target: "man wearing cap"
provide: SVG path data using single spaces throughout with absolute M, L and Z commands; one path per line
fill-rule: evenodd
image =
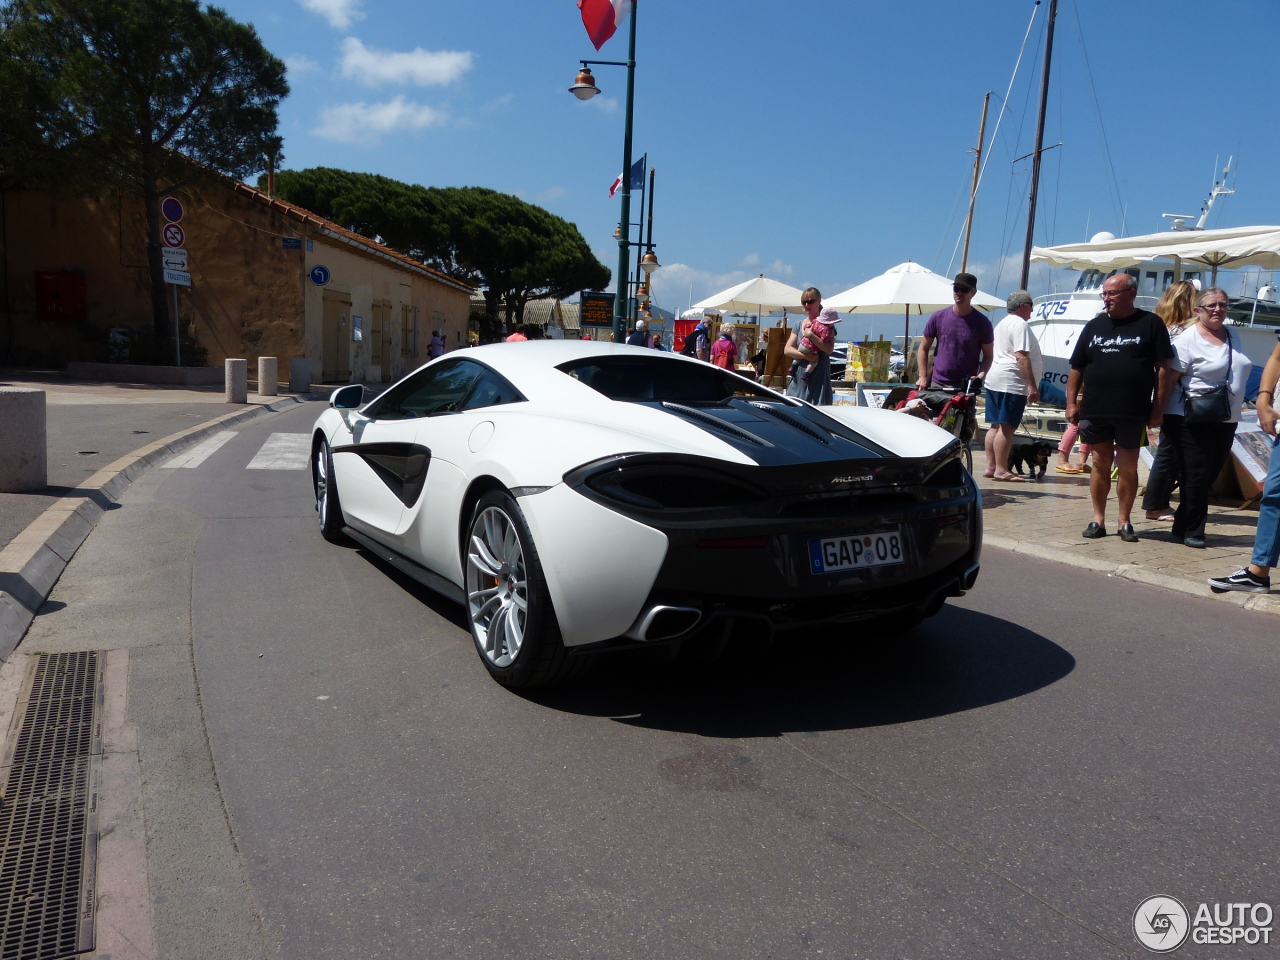
M 649 343 L 647 331 L 647 324 L 645 320 L 641 319 L 636 321 L 634 332 L 627 338 L 626 345 L 642 347 L 648 347 Z
M 977 281 L 973 274 L 963 272 L 956 275 L 953 285 L 953 305 L 933 313 L 926 324 L 917 356 L 919 375 L 916 386 L 923 391 L 932 384 L 941 389 L 962 390 L 970 377 L 984 377 L 991 366 L 993 358 L 993 328 L 986 315 L 972 307 L 971 302 L 977 290 Z M 935 341 L 938 345 L 932 372 L 929 367 L 929 353 Z

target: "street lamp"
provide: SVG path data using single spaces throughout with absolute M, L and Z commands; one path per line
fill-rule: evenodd
M 646 285 L 649 278 L 655 270 L 661 267 L 656 254 L 650 249 L 643 257 L 641 263 L 641 268 L 646 275 Z
M 625 66 L 627 70 L 627 82 L 625 110 L 623 163 L 622 172 L 618 270 L 616 276 L 615 306 L 613 320 L 615 342 L 621 343 L 625 340 L 626 294 L 628 283 L 629 218 L 630 212 L 633 117 L 637 0 L 632 0 L 629 29 L 628 55 L 626 62 L 581 60 L 582 68 L 569 90 L 581 100 L 588 100 L 600 92 L 589 68 L 593 65 Z
M 594 78 L 585 61 L 582 70 L 578 73 L 574 84 L 568 89 L 578 98 L 585 101 L 590 99 L 600 92 L 596 86 Z

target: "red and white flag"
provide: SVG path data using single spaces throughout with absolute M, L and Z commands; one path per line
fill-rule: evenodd
M 629 14 L 631 10 L 631 0 L 578 0 L 577 5 L 581 12 L 582 19 L 589 37 L 597 51 L 610 39 Z
M 611 199 L 614 197 L 617 190 L 620 186 L 623 180 L 623 175 L 619 174 L 612 183 L 609 189 L 609 198 Z

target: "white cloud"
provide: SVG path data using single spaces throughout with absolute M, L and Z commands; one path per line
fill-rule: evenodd
M 309 73 L 319 69 L 319 64 L 315 61 L 301 54 L 295 54 L 284 57 L 284 62 L 287 68 L 289 74 L 298 75 Z
M 456 81 L 472 67 L 473 55 L 470 51 L 426 51 L 419 47 L 409 52 L 394 52 L 367 48 L 358 38 L 348 37 L 343 41 L 343 52 L 340 64 L 342 77 L 354 79 L 368 86 L 388 84 L 444 85 Z
M 664 264 L 652 274 L 653 299 L 658 304 L 678 312 L 684 310 L 687 306 L 731 286 L 749 279 L 750 275 L 741 269 L 719 274 L 699 269 L 683 263 Z M 616 258 L 606 262 L 613 266 L 616 262 Z
M 311 132 L 328 139 L 348 143 L 377 140 L 380 136 L 387 133 L 416 131 L 443 123 L 446 118 L 445 114 L 429 106 L 407 102 L 403 96 L 398 96 L 385 103 L 367 104 L 363 102 L 336 105 L 325 109 L 321 115 L 321 124 Z
M 610 97 L 596 96 L 590 101 L 595 107 L 603 112 L 611 114 L 616 112 L 619 107 L 618 99 Z
M 334 29 L 347 30 L 355 21 L 364 19 L 366 15 L 360 8 L 360 0 L 297 0 L 305 9 L 323 16 Z
M 760 254 L 752 252 L 741 258 L 740 265 L 746 268 L 758 266 L 760 262 Z
M 539 194 L 539 202 L 546 203 L 556 200 L 566 195 L 568 191 L 562 186 L 557 185 L 548 188 Z

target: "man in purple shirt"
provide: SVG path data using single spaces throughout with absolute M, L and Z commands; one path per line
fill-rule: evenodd
M 993 327 L 986 315 L 970 306 L 977 289 L 975 275 L 963 272 L 956 275 L 953 285 L 953 306 L 934 312 L 927 321 L 917 356 L 919 374 L 917 389 L 926 390 L 931 383 L 944 389 L 962 390 L 971 376 L 985 377 L 993 361 Z M 928 361 L 930 350 L 936 340 L 938 347 L 931 375 Z

